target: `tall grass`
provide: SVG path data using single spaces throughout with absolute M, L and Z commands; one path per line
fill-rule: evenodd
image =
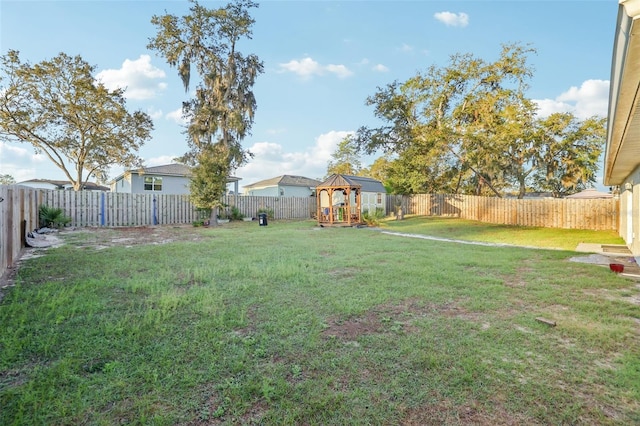
M 95 250 L 68 244 L 22 264 L 16 283 L 0 304 L 0 424 L 565 424 L 631 424 L 640 422 L 640 350 L 637 343 L 640 306 L 632 302 L 640 291 L 635 283 L 598 266 L 566 261 L 574 252 L 476 246 L 394 237 L 367 229 L 317 228 L 313 222 L 272 222 L 266 228 L 243 222 L 214 229 L 191 228 L 183 232 L 199 232 L 199 241 Z M 540 316 L 558 324 L 551 328 L 535 320 Z

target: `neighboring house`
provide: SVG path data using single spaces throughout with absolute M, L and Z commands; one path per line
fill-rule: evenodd
M 17 185 L 27 186 L 33 188 L 43 189 L 60 190 L 73 190 L 73 185 L 68 181 L 59 180 L 37 179 L 29 180 L 17 183 Z M 86 182 L 83 186 L 82 190 L 89 191 L 109 191 L 109 187 L 99 185 L 99 184 L 91 182 Z
M 640 95 L 640 23 L 640 0 L 621 0 L 619 4 L 615 38 L 614 42 L 610 86 L 608 120 L 604 167 L 604 186 L 620 186 L 620 216 L 618 232 L 635 256 L 640 256 Z
M 284 175 L 260 181 L 243 187 L 244 191 L 244 195 L 259 196 L 303 197 L 315 195 L 315 189 L 321 182 L 317 180 L 301 176 Z
M 361 185 L 361 210 L 363 211 L 375 212 L 377 208 L 381 208 L 386 213 L 386 190 L 383 184 L 379 181 L 373 178 L 348 175 L 341 175 L 352 183 Z
M 141 193 L 174 194 L 189 194 L 189 184 L 191 173 L 190 168 L 184 164 L 172 163 L 172 164 L 129 170 L 118 176 L 111 183 L 111 191 L 115 192 L 140 194 Z M 234 184 L 234 193 L 238 192 L 238 181 L 242 179 L 235 177 L 229 177 L 226 182 Z
M 589 188 L 580 192 L 570 195 L 564 198 L 573 199 L 604 199 L 613 198 L 613 194 L 599 191 L 594 188 Z

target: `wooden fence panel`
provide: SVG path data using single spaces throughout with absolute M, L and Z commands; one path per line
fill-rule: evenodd
M 469 195 L 433 194 L 417 194 L 406 196 L 400 201 L 396 195 L 387 195 L 387 204 L 394 206 L 399 203 L 403 206 L 403 213 L 430 216 L 452 216 L 489 223 L 538 227 L 547 227 L 571 229 L 618 230 L 619 200 L 614 198 L 606 199 L 520 199 L 489 197 L 478 197 Z
M 52 207 L 63 209 L 65 215 L 71 218 L 70 226 L 143 226 L 173 224 L 190 224 L 203 216 L 190 201 L 188 195 L 166 194 L 137 194 L 94 192 L 86 191 L 40 190 L 42 195 L 42 203 Z M 315 212 L 316 202 L 315 197 L 282 197 L 238 196 L 230 195 L 223 198 L 223 203 L 228 206 L 226 210 L 230 213 L 232 207 L 236 206 L 245 217 L 257 217 L 258 211 L 263 209 L 272 212 L 275 219 L 300 219 L 311 218 Z
M 38 218 L 38 213 L 40 202 L 39 196 L 40 190 L 28 187 L 16 185 L 0 185 L 0 275 L 3 275 L 14 263 L 18 259 L 23 248 L 26 237 L 26 233 L 39 227 Z

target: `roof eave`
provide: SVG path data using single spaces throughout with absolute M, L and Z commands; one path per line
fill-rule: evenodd
M 622 0 L 619 7 L 612 59 L 610 86 L 607 139 L 605 149 L 604 176 L 603 183 L 608 186 L 622 184 L 628 175 L 633 172 L 638 165 L 637 160 L 640 156 L 640 14 L 640 0 Z

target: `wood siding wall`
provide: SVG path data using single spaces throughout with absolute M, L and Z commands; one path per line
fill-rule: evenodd
M 606 199 L 524 199 L 484 197 L 465 195 L 429 194 L 402 196 L 387 195 L 388 214 L 400 203 L 403 207 L 404 214 L 410 214 L 430 216 L 449 216 L 489 223 L 524 226 L 572 229 L 611 230 L 618 231 L 619 213 L 619 200 L 614 198 Z

